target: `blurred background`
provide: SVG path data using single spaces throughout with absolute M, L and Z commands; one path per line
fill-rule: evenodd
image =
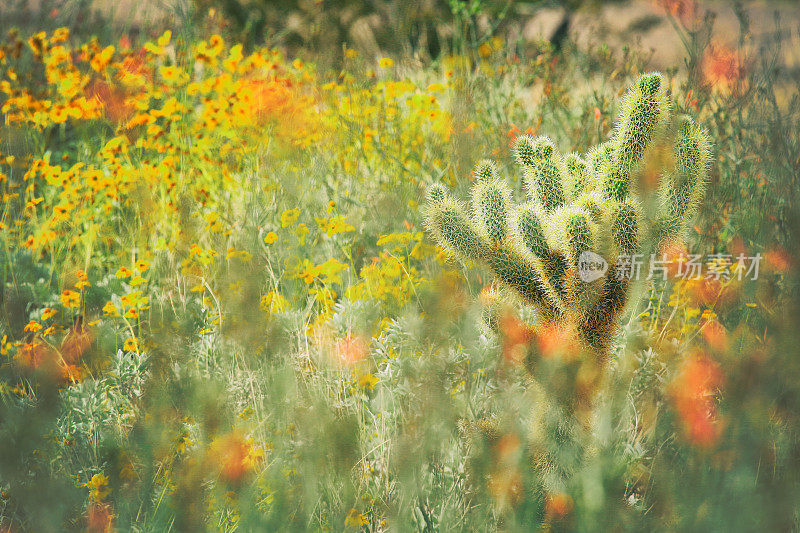
M 567 40 L 587 47 L 598 38 L 612 47 L 635 45 L 653 52 L 652 65 L 658 69 L 682 64 L 682 45 L 665 14 L 665 10 L 684 20 L 702 11 L 714 14 L 714 37 L 733 45 L 738 33 L 740 13 L 747 11 L 752 39 L 791 40 L 793 46 L 784 47 L 782 66 L 793 70 L 800 66 L 797 38 L 790 30 L 800 17 L 800 5 L 790 0 L 762 0 L 744 1 L 710 0 L 699 3 L 695 0 L 551 0 L 529 1 L 473 0 L 426 0 L 403 2 L 375 0 L 306 0 L 302 1 L 234 0 L 93 0 L 7 0 L 0 9 L 0 21 L 5 27 L 28 26 L 43 30 L 65 26 L 80 34 L 139 35 L 155 36 L 167 28 L 186 34 L 221 31 L 250 47 L 263 44 L 282 47 L 295 53 L 312 50 L 332 62 L 340 59 L 344 45 L 376 58 L 389 54 L 409 54 L 426 61 L 450 53 L 462 41 L 476 43 L 488 34 L 497 35 L 521 47 L 545 38 L 558 48 Z M 776 22 L 786 30 L 776 29 Z
M 644 0 L 613 1 L 383 0 L 3 0 L 0 6 L 0 414 L 0 532 L 35 531 L 532 531 L 800 531 L 800 240 L 800 6 L 796 1 Z M 443 183 L 466 199 L 477 160 L 492 156 L 519 199 L 525 194 L 510 149 L 519 134 L 548 135 L 563 153 L 582 152 L 610 138 L 625 90 L 645 71 L 663 71 L 673 107 L 707 129 L 714 146 L 705 200 L 674 256 L 724 254 L 762 257 L 759 279 L 669 279 L 638 285 L 614 340 L 613 360 L 600 370 L 570 353 L 570 344 L 559 330 L 539 330 L 521 305 L 489 329 L 484 304 L 495 292 L 486 268 L 467 268 L 443 254 L 426 235 L 421 207 L 430 184 Z M 590 417 L 581 412 L 586 394 L 598 398 Z

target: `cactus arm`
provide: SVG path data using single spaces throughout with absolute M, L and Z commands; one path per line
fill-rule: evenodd
M 700 128 L 686 115 L 677 118 L 674 142 L 675 168 L 666 174 L 656 193 L 660 203 L 660 213 L 653 232 L 656 239 L 661 243 L 672 238 L 680 237 L 685 229 L 686 223 L 697 209 L 705 191 L 709 163 L 711 156 L 711 145 L 706 132 Z
M 522 165 L 524 176 L 524 181 L 530 197 L 541 205 L 545 211 L 549 212 L 565 204 L 566 198 L 565 190 L 566 172 L 563 159 L 550 139 L 542 136 L 532 139 L 527 136 L 522 136 L 515 144 L 514 149 L 516 159 Z
M 566 181 L 566 193 L 567 201 L 571 202 L 574 201 L 584 193 L 588 191 L 590 186 L 589 181 L 589 170 L 587 162 L 575 153 L 571 153 L 565 157 Z
M 440 191 L 428 195 L 433 199 L 429 200 L 426 216 L 426 226 L 428 230 L 442 247 L 451 254 L 465 260 L 477 260 L 482 258 L 490 246 L 480 235 L 478 230 L 469 218 L 463 205 L 447 196 L 441 198 L 437 201 L 432 198 L 438 197 Z
M 605 197 L 622 200 L 630 193 L 631 177 L 641 162 L 646 150 L 653 140 L 663 134 L 667 124 L 670 107 L 666 92 L 666 82 L 661 74 L 652 73 L 641 76 L 632 89 L 624 96 L 623 109 L 615 135 L 613 155 L 609 171 L 606 177 L 603 190 Z
M 554 304 L 542 279 L 541 274 L 532 255 L 517 242 L 513 241 L 508 241 L 498 244 L 487 257 L 486 261 L 489 267 L 499 280 L 522 296 L 526 300 L 533 304 L 547 319 L 551 319 L 559 315 L 560 311 Z
M 493 160 L 485 159 L 477 162 L 474 172 L 475 180 L 479 183 L 483 181 L 498 179 L 498 173 L 496 164 Z
M 618 279 L 616 269 L 612 264 L 606 275 L 606 280 L 597 303 L 591 311 L 585 314 L 578 327 L 580 337 L 593 351 L 598 359 L 602 361 L 608 358 L 616 330 L 616 323 L 627 302 L 627 293 L 629 282 L 625 277 Z
M 484 239 L 492 243 L 497 243 L 506 237 L 508 233 L 511 197 L 511 193 L 507 185 L 501 181 L 493 178 L 489 178 L 477 182 L 472 191 L 472 202 L 475 224 Z
M 610 200 L 608 206 L 612 238 L 618 254 L 632 255 L 639 249 L 640 241 L 639 233 L 641 228 L 641 210 L 637 203 L 629 198 L 621 202 Z

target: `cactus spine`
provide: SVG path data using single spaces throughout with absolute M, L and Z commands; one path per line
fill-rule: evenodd
M 543 323 L 566 319 L 575 323 L 581 340 L 602 361 L 609 353 L 619 316 L 628 299 L 629 279 L 617 274 L 616 262 L 620 255 L 631 255 L 655 249 L 665 241 L 679 236 L 702 199 L 711 149 L 706 133 L 685 115 L 673 119 L 664 77 L 658 73 L 642 75 L 625 94 L 622 109 L 611 139 L 589 150 L 585 158 L 577 154 L 562 156 L 548 137 L 519 136 L 514 146 L 514 157 L 521 169 L 529 201 L 514 205 L 509 187 L 498 176 L 497 166 L 487 159 L 476 165 L 471 214 L 440 185 L 434 185 L 429 192 L 425 216 L 428 230 L 444 249 L 463 260 L 484 262 L 501 282 L 533 307 Z M 635 184 L 648 158 L 648 150 L 669 145 L 674 156 L 674 167 L 660 169 L 658 188 L 650 195 Z M 588 252 L 604 259 L 610 267 L 604 276 L 591 280 L 581 276 L 581 263 Z M 644 210 L 643 205 L 655 205 L 655 209 Z M 645 220 L 643 212 L 656 214 Z

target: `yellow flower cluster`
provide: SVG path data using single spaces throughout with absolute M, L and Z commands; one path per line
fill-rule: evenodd
M 417 174 L 426 162 L 439 166 L 442 161 L 421 159 L 437 152 L 430 147 L 441 146 L 449 140 L 452 132 L 452 117 L 444 107 L 441 95 L 447 88 L 442 82 L 422 86 L 407 80 L 383 80 L 362 88 L 354 88 L 353 80 L 346 76 L 340 83 L 330 82 L 322 87 L 325 100 L 337 103 L 330 106 L 325 116 L 327 127 L 337 135 L 337 161 L 345 172 L 352 173 L 359 164 L 374 165 L 388 170 L 397 167 L 410 175 Z
M 147 206 L 143 229 L 158 224 L 160 232 L 146 232 L 169 243 L 175 242 L 178 230 L 174 223 L 181 199 L 187 196 L 213 208 L 234 184 L 234 177 L 257 149 L 275 141 L 286 146 L 307 146 L 320 138 L 321 128 L 313 71 L 301 64 L 286 64 L 278 50 L 261 49 L 244 57 L 241 46 L 228 47 L 218 35 L 196 44 L 188 57 L 172 44 L 169 32 L 138 50 L 118 50 L 113 46 L 102 47 L 94 41 L 72 48 L 66 29 L 51 34 L 38 33 L 21 46 L 31 57 L 2 57 L 5 75 L 0 82 L 0 109 L 8 125 L 44 132 L 68 124 L 89 123 L 98 128 L 110 123 L 116 135 L 84 150 L 65 152 L 58 161 L 52 152 L 12 165 L 2 181 L 4 200 L 20 202 L 26 219 L 1 221 L 28 249 L 53 251 L 56 246 L 78 247 L 85 251 L 112 244 L 118 232 L 108 222 L 134 204 Z M 33 61 L 32 71 L 23 77 L 15 64 L 26 60 Z M 31 80 L 41 76 L 45 86 L 32 89 Z M 13 177 L 18 173 L 22 162 L 22 183 Z M 78 155 L 79 162 L 63 164 Z

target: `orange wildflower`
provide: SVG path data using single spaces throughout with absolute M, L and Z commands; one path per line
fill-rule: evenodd
M 718 320 L 714 319 L 709 321 L 702 327 L 702 334 L 708 346 L 714 350 L 720 352 L 722 352 L 726 350 L 728 346 L 728 336 L 727 331 L 721 323 Z
M 698 14 L 698 7 L 695 0 L 655 0 L 656 5 L 658 5 L 668 12 L 671 15 L 675 17 L 685 24 L 695 20 Z
M 502 349 L 504 358 L 506 362 L 515 364 L 522 363 L 527 352 L 527 349 L 534 337 L 534 332 L 532 328 L 523 322 L 512 313 L 509 312 L 502 315 L 499 320 L 499 328 L 502 335 Z
M 36 332 L 40 331 L 43 327 L 43 326 L 34 320 L 31 320 L 24 328 L 25 333 L 26 332 Z
M 689 358 L 684 361 L 676 377 L 671 384 L 671 394 L 674 406 L 683 424 L 686 437 L 691 443 L 704 447 L 713 446 L 718 440 L 721 434 L 722 428 L 713 396 L 722 383 L 723 379 L 722 372 L 718 364 L 706 356 L 702 355 Z
M 705 54 L 702 65 L 703 74 L 706 82 L 714 88 L 724 91 L 728 91 L 737 89 L 745 78 L 745 69 L 743 60 L 740 53 L 736 50 L 712 42 L 708 47 Z
M 562 493 L 555 493 L 547 496 L 545 504 L 545 513 L 549 520 L 558 520 L 568 515 L 572 510 L 574 506 L 572 498 L 568 494 Z
M 211 458 L 223 479 L 230 483 L 237 483 L 263 459 L 263 449 L 254 446 L 252 439 L 245 439 L 238 430 L 216 439 L 212 442 L 209 450 Z
M 792 259 L 786 250 L 779 246 L 777 246 L 763 254 L 766 262 L 766 266 L 770 269 L 776 272 L 786 272 L 792 267 Z
M 512 432 L 500 438 L 499 442 L 494 446 L 495 464 L 488 480 L 488 490 L 499 507 L 516 506 L 523 498 L 524 487 L 521 475 L 517 466 L 521 444 L 518 436 Z
M 667 270 L 667 274 L 670 279 L 674 279 L 680 275 L 682 270 L 682 264 L 686 263 L 689 259 L 688 251 L 684 243 L 678 240 L 669 240 L 662 245 L 659 253 L 657 259 L 664 262 Z
M 337 341 L 335 348 L 336 357 L 339 362 L 349 366 L 354 365 L 365 359 L 369 352 L 368 344 L 363 338 L 351 335 Z
M 576 358 L 580 350 L 580 346 L 575 325 L 567 320 L 558 321 L 550 324 L 537 333 L 536 339 L 539 350 L 544 358 L 549 358 L 560 357 L 566 361 L 570 361 Z
M 709 307 L 714 306 L 722 296 L 725 288 L 721 280 L 710 279 L 689 280 L 689 292 L 690 298 L 694 305 L 704 307 Z
M 523 134 L 528 135 L 534 135 L 534 127 L 528 127 L 523 133 L 516 125 L 512 124 L 510 130 L 505 134 L 509 138 L 508 145 L 512 147 L 514 143 L 519 135 Z
M 74 308 L 80 306 L 80 293 L 70 290 L 66 290 L 61 293 L 60 299 L 65 308 Z
M 85 87 L 85 94 L 87 98 L 96 100 L 102 106 L 108 119 L 117 124 L 124 122 L 134 113 L 135 108 L 127 103 L 127 99 L 130 95 L 122 88 L 110 84 L 104 80 L 100 79 L 94 79 Z

